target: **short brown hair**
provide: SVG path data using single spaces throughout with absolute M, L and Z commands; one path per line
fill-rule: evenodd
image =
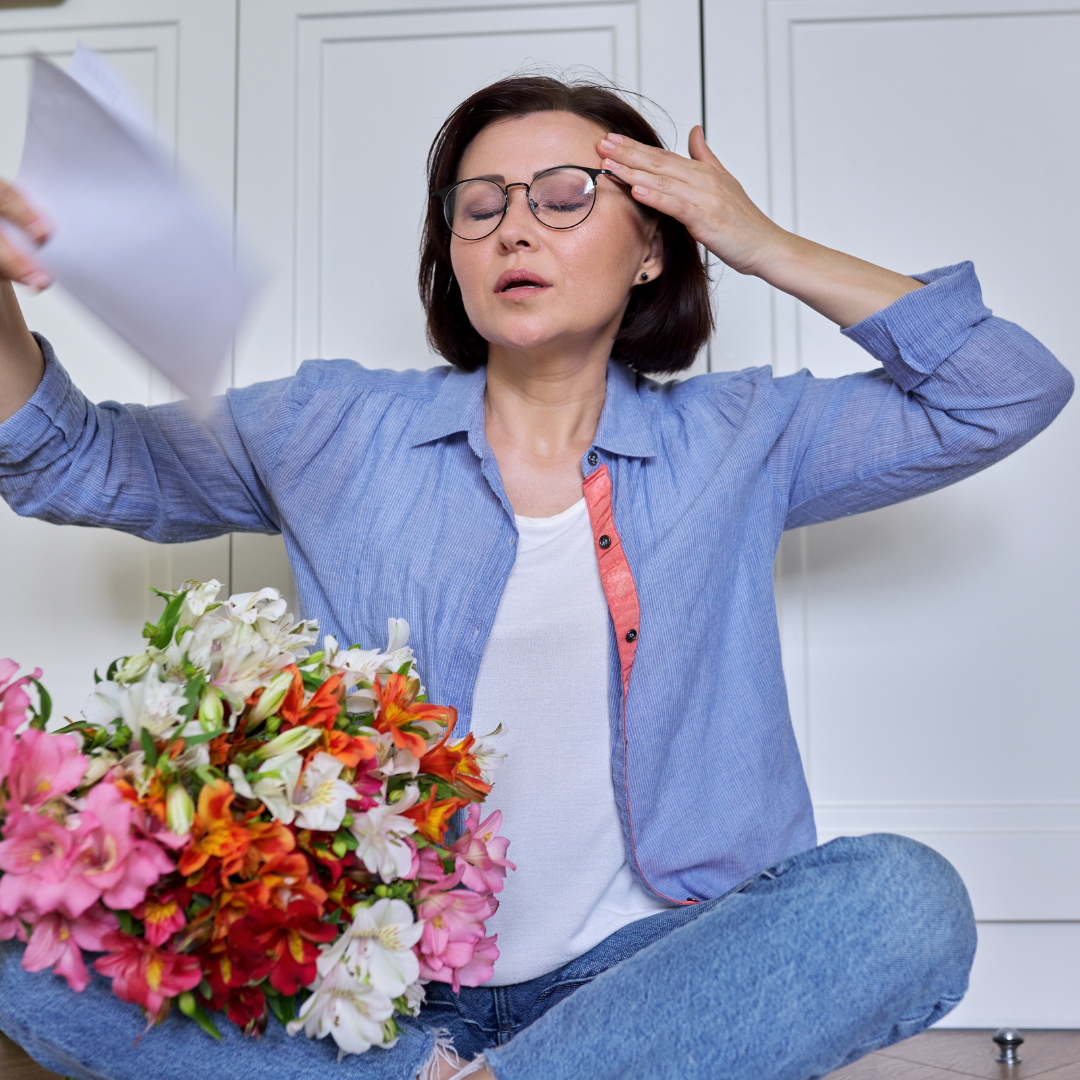
M 652 125 L 613 88 L 590 82 L 565 82 L 551 77 L 534 75 L 509 77 L 481 89 L 457 107 L 442 125 L 429 150 L 427 168 L 429 199 L 421 246 L 419 288 L 427 319 L 427 338 L 432 347 L 456 367 L 472 372 L 487 363 L 487 343 L 468 320 L 458 283 L 453 275 L 450 253 L 450 234 L 435 192 L 455 182 L 461 159 L 473 138 L 494 121 L 549 111 L 567 111 L 648 145 L 664 146 Z M 638 372 L 675 372 L 688 368 L 710 336 L 713 324 L 707 268 L 697 245 L 681 222 L 638 204 L 645 216 L 659 217 L 664 249 L 662 274 L 652 282 L 634 288 L 621 325 L 610 355 Z

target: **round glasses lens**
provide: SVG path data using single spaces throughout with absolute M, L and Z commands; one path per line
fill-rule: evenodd
M 485 180 L 473 180 L 455 186 L 444 200 L 444 212 L 448 225 L 455 234 L 464 239 L 480 239 L 494 231 L 504 211 L 505 199 L 503 190 L 495 183 Z
M 533 212 L 540 221 L 552 228 L 570 228 L 582 222 L 591 211 L 595 198 L 595 183 L 589 174 L 579 169 L 566 168 L 552 170 L 537 177 L 531 185 L 530 196 Z

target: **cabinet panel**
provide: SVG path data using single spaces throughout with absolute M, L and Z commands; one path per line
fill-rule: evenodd
M 883 830 L 908 834 L 940 849 L 962 870 L 993 954 L 976 964 L 970 1001 L 948 1023 L 1026 1022 L 1035 1026 L 1079 1025 L 1072 960 L 1080 911 L 1080 882 L 1069 870 L 1080 851 L 1077 714 L 1080 581 L 1072 551 L 1080 517 L 1071 470 L 1080 446 L 1075 403 L 1047 431 L 1002 464 L 947 490 L 881 511 L 799 531 L 784 538 L 778 567 L 778 600 L 792 708 L 822 837 Z M 1080 8 L 1066 0 L 1032 3 L 1021 0 L 709 0 L 706 9 L 709 119 L 735 171 L 781 224 L 813 239 L 908 273 L 973 258 L 991 307 L 1035 332 L 1074 372 L 1080 339 L 1072 314 L 1080 278 L 1073 255 L 1080 237 L 1075 191 L 1080 178 L 1080 144 L 1069 106 L 1080 90 L 1075 60 L 1080 41 Z M 721 296 L 721 321 L 728 320 L 726 368 L 770 358 L 780 375 L 805 367 L 824 377 L 871 368 L 875 363 L 822 318 L 788 298 L 740 280 Z M 1006 956 L 1038 938 L 1040 956 L 1011 981 Z
M 166 139 L 176 146 L 181 165 L 218 196 L 231 202 L 234 110 L 235 11 L 221 0 L 71 0 L 60 7 L 0 10 L 0 95 L 6 106 L 0 118 L 0 175 L 12 177 L 20 159 L 29 83 L 28 53 L 39 51 L 65 66 L 79 40 L 102 53 L 127 79 L 155 117 Z M 11 656 L 28 666 L 41 665 L 59 713 L 76 717 L 91 686 L 93 670 L 138 647 L 143 619 L 156 616 L 161 605 L 147 588 L 174 585 L 188 576 L 229 578 L 229 538 L 161 548 L 122 534 L 22 520 L 0 502 L 0 548 L 6 617 L 0 630 L 0 656 Z M 55 287 L 37 297 L 20 288 L 20 299 L 29 325 L 49 338 L 77 385 L 94 400 L 110 399 L 148 404 L 170 399 L 172 392 L 129 348 Z

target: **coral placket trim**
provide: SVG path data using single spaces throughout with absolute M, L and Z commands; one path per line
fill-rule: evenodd
M 665 900 L 684 906 L 695 901 L 679 900 L 669 897 L 648 883 L 637 857 L 630 803 L 628 772 L 628 743 L 626 723 L 626 698 L 640 634 L 640 605 L 635 583 L 613 517 L 612 483 L 606 463 L 589 475 L 583 482 L 583 491 L 589 513 L 602 585 L 614 626 L 621 667 L 622 689 L 622 727 L 624 747 L 624 784 L 632 854 L 639 873 L 652 891 Z M 608 547 L 601 546 L 600 539 L 607 536 Z M 634 639 L 627 642 L 627 636 L 632 630 Z

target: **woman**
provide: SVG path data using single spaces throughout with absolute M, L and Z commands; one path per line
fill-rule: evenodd
M 0 368 L 0 489 L 16 511 L 54 521 L 111 526 L 167 543 L 244 530 L 284 533 L 306 612 L 341 640 L 375 642 L 388 614 L 407 618 L 434 699 L 458 707 L 462 732 L 505 725 L 507 758 L 494 793 L 517 866 L 492 924 L 502 953 L 490 985 L 460 992 L 432 983 L 420 1024 L 390 1049 L 335 1066 L 328 1046 L 287 1039 L 273 1024 L 260 1046 L 230 1035 L 222 1048 L 172 1019 L 131 1049 L 140 1022 L 98 982 L 77 999 L 53 976 L 24 974 L 11 943 L 0 967 L 0 1025 L 50 1068 L 79 1077 L 261 1076 L 268 1063 L 291 1076 L 448 1077 L 458 1066 L 435 1048 L 435 1028 L 447 1029 L 476 1077 L 808 1080 L 926 1028 L 963 997 L 976 939 L 961 880 L 938 854 L 912 841 L 885 834 L 816 845 L 811 807 L 787 711 L 772 591 L 772 563 L 782 530 L 895 503 L 960 479 L 1003 457 L 1046 426 L 1071 394 L 1071 377 L 1035 339 L 986 310 L 970 263 L 908 278 L 784 232 L 758 210 L 693 129 L 689 159 L 667 152 L 642 116 L 606 88 L 516 77 L 483 89 L 455 110 L 432 147 L 421 281 L 431 342 L 453 365 L 423 372 L 368 371 L 346 361 L 305 363 L 294 378 L 229 392 L 204 429 L 182 407 L 93 406 L 72 387 L 47 343 L 31 336 L 5 283 Z M 750 369 L 658 385 L 638 373 L 685 370 L 710 333 L 707 280 L 697 243 L 738 272 L 757 275 L 833 320 L 885 368 L 830 381 Z M 2 212 L 38 238 L 48 227 L 7 187 Z M 0 267 L 7 276 L 42 285 L 41 271 L 4 247 Z

